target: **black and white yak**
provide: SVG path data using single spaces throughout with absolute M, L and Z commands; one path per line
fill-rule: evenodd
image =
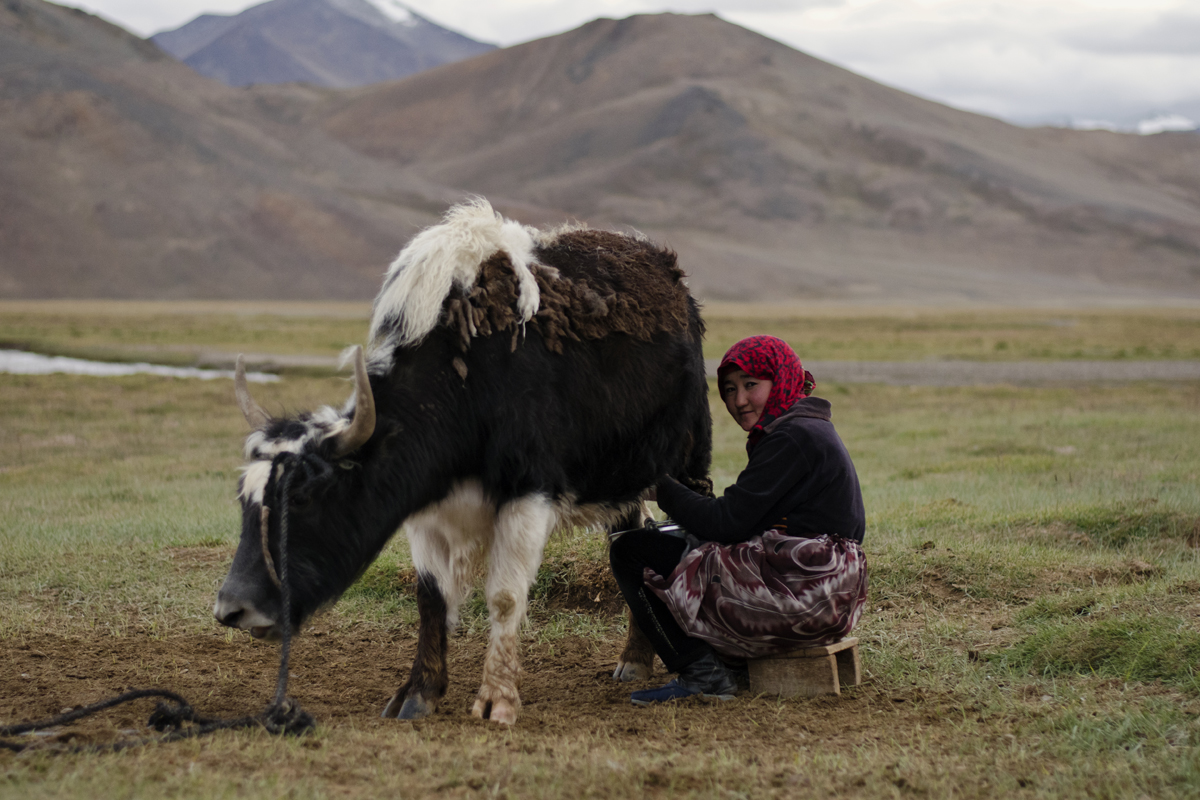
M 348 589 L 403 524 L 417 572 L 418 650 L 409 678 L 388 702 L 382 714 L 411 720 L 431 714 L 448 687 L 447 635 L 468 592 L 477 559 L 489 557 L 485 593 L 492 628 L 474 715 L 511 725 L 520 707 L 518 638 L 529 591 L 550 533 L 562 526 L 640 526 L 645 516 L 644 491 L 665 473 L 704 483 L 711 463 L 711 424 L 701 344 L 704 326 L 672 252 L 639 237 L 572 226 L 544 232 L 503 219 L 482 199 L 452 207 L 441 223 L 416 235 L 391 265 L 374 306 L 367 353 L 355 350 L 356 392 L 344 405 L 276 419 L 250 398 L 239 358 L 238 402 L 253 430 L 245 441 L 246 464 L 239 484 L 244 527 L 235 558 L 214 605 L 216 619 L 262 638 L 276 636 L 280 628 L 281 594 L 276 584 L 281 510 L 286 504 L 293 628 Z M 653 655 L 640 633 L 634 629 L 614 677 L 647 676 Z

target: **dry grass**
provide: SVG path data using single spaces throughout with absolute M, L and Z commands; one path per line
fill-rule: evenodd
M 709 327 L 706 357 L 717 358 L 736 340 L 765 330 L 788 340 L 803 359 L 905 361 L 931 359 L 963 359 L 995 361 L 1081 359 L 1200 359 L 1200 308 L 1108 310 L 1053 309 L 1027 310 L 984 308 L 968 312 L 937 310 L 795 308 L 714 304 L 705 311 Z
M 717 358 L 737 339 L 767 330 L 788 340 L 804 360 L 912 360 L 956 358 L 990 361 L 1080 359 L 1200 359 L 1200 309 L 1194 307 L 1113 310 L 1063 309 L 1025 310 L 986 307 L 971 311 L 813 305 L 754 306 L 713 302 L 704 308 L 709 329 L 705 350 L 706 358 Z M 336 355 L 343 348 L 363 341 L 370 312 L 369 303 L 136 302 L 68 301 L 0 301 L 0 346 L 16 346 L 45 353 L 123 360 L 154 360 L 176 364 L 191 364 L 214 353 L 258 352 L 276 354 Z
M 49 354 L 118 361 L 151 361 L 179 366 L 220 360 L 238 352 L 335 356 L 345 347 L 363 342 L 370 315 L 369 303 L 298 303 L 196 302 L 7 301 L 0 304 L 0 346 Z
M 394 543 L 333 611 L 320 618 L 299 645 L 292 691 L 323 723 L 315 737 L 291 742 L 245 733 L 112 756 L 0 756 L 0 797 L 317 797 L 377 795 L 471 797 L 818 797 L 1192 797 L 1200 790 L 1200 691 L 1194 669 L 1200 649 L 1200 452 L 1200 385 L 1143 385 L 1110 387 L 948 389 L 825 385 L 838 426 L 858 465 L 870 514 L 867 546 L 872 572 L 871 606 L 860 627 L 867 683 L 839 699 L 740 698 L 730 705 L 632 709 L 608 675 L 623 633 L 597 537 L 570 533 L 553 541 L 534 591 L 534 621 L 525 633 L 527 705 L 515 730 L 498 730 L 467 715 L 483 652 L 487 616 L 474 600 L 452 645 L 454 684 L 441 713 L 415 726 L 374 717 L 412 656 L 416 608 L 401 574 L 411 574 L 403 541 Z M 0 720 L 48 714 L 131 685 L 161 684 L 185 693 L 206 711 L 233 714 L 258 709 L 270 693 L 275 650 L 214 627 L 207 611 L 238 534 L 234 489 L 243 424 L 225 383 L 135 377 L 112 379 L 0 375 Z M 296 377 L 256 390 L 268 408 L 302 408 L 341 399 L 349 389 L 340 377 Z M 739 431 L 717 414 L 715 474 L 719 485 L 732 481 L 745 458 Z M 281 346 L 293 329 L 229 314 L 222 337 L 235 342 L 240 324 L 267 330 L 267 346 Z M 97 739 L 142 723 L 144 709 L 81 731 Z M 134 314 L 129 328 L 141 332 L 147 318 Z

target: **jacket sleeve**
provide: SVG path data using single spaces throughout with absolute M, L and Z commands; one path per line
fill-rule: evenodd
M 721 498 L 713 499 L 697 494 L 671 478 L 665 478 L 657 484 L 657 503 L 670 517 L 699 539 L 727 544 L 745 541 L 762 532 L 774 520 L 768 518 L 781 500 L 809 477 L 813 468 L 798 445 L 787 435 L 766 436 L 755 449 L 746 468 L 734 484 L 728 487 Z

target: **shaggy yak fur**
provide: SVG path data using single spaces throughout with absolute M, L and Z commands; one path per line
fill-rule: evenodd
M 280 520 L 287 514 L 292 623 L 298 626 L 319 607 L 337 600 L 403 524 L 410 541 L 418 578 L 419 650 L 408 679 L 385 706 L 383 714 L 409 720 L 431 714 L 448 687 L 446 629 L 455 624 L 479 560 L 488 559 L 485 592 L 492 631 L 474 714 L 512 724 L 520 707 L 518 637 L 530 587 L 551 531 L 564 526 L 640 527 L 645 518 L 644 491 L 666 473 L 703 487 L 711 461 L 711 426 L 701 345 L 703 325 L 673 253 L 636 236 L 577 228 L 541 232 L 500 218 L 484 200 L 453 207 L 442 223 L 417 235 L 393 263 L 375 306 L 368 353 L 355 352 L 357 389 L 345 406 L 273 419 L 251 400 L 242 377 L 238 382 L 238 400 L 251 425 L 241 486 L 243 537 L 213 612 L 220 621 L 266 638 L 278 634 L 282 610 L 273 565 L 279 563 Z M 653 653 L 634 627 L 614 677 L 632 679 L 648 673 Z

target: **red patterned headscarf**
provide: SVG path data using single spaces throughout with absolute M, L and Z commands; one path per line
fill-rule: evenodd
M 750 337 L 737 342 L 724 356 L 718 368 L 718 386 L 726 373 L 737 368 L 756 378 L 771 381 L 772 385 L 762 416 L 749 433 L 747 445 L 748 452 L 752 450 L 762 436 L 766 425 L 786 412 L 798 400 L 809 396 L 815 388 L 815 381 L 810 373 L 804 369 L 800 360 L 789 345 L 781 339 L 772 336 L 761 335 Z

